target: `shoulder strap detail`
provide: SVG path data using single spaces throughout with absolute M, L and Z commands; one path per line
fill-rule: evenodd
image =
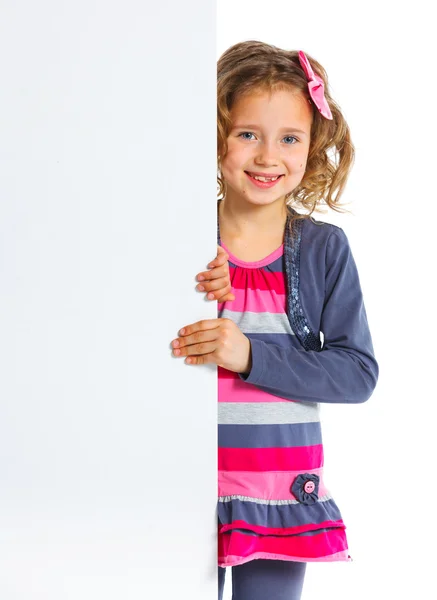
M 290 214 L 287 218 L 284 245 L 284 252 L 286 272 L 287 294 L 287 309 L 289 321 L 293 331 L 295 333 L 305 350 L 310 350 L 321 351 L 322 347 L 320 339 L 312 330 L 304 313 L 300 298 L 300 253 L 302 234 L 302 227 L 305 221 L 301 219 L 293 221 L 293 242 L 290 230 Z

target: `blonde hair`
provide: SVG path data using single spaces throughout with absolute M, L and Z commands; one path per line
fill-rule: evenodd
M 222 54 L 217 63 L 217 121 L 218 195 L 226 196 L 226 183 L 221 176 L 220 165 L 228 150 L 227 141 L 232 125 L 230 112 L 237 98 L 253 93 L 289 90 L 302 94 L 309 102 L 313 109 L 313 116 L 310 145 L 305 174 L 301 182 L 286 198 L 287 208 L 296 202 L 310 212 L 304 215 L 291 210 L 292 220 L 296 219 L 309 218 L 314 210 L 322 204 L 326 204 L 332 209 L 338 212 L 348 212 L 339 202 L 354 161 L 355 150 L 351 140 L 349 128 L 339 106 L 330 95 L 327 75 L 322 65 L 305 52 L 314 72 L 322 78 L 325 86 L 325 96 L 334 119 L 330 120 L 323 117 L 313 103 L 309 95 L 307 78 L 299 62 L 298 51 L 289 51 L 258 41 L 245 41 L 233 45 Z

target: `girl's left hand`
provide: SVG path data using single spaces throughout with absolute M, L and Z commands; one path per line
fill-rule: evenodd
M 180 357 L 187 356 L 186 363 L 196 365 L 212 363 L 231 371 L 239 373 L 249 373 L 252 367 L 251 346 L 249 338 L 243 334 L 237 325 L 231 320 L 227 318 L 219 318 L 215 319 L 202 320 L 182 328 L 179 333 L 180 337 L 172 341 L 173 354 Z

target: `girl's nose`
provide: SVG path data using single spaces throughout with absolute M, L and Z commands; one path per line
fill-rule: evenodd
M 260 145 L 257 154 L 256 160 L 258 164 L 262 164 L 272 166 L 276 166 L 279 162 L 278 154 L 278 150 L 273 143 L 269 144 L 265 143 Z

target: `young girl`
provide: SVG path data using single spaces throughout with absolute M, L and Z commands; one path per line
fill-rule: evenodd
M 192 364 L 216 363 L 218 368 L 219 599 L 223 595 L 225 567 L 232 566 L 233 600 L 299 600 L 307 561 L 351 561 L 342 516 L 325 482 L 319 403 L 362 403 L 372 395 L 379 375 L 356 265 L 346 235 L 340 227 L 314 219 L 311 214 L 321 202 L 340 212 L 339 203 L 355 155 L 348 127 L 339 107 L 329 95 L 327 75 L 321 64 L 301 51 L 287 51 L 255 40 L 232 45 L 218 61 L 218 182 L 222 198 L 218 203 L 218 254 L 211 270 L 198 275 L 204 289 L 218 301 L 218 319 L 204 320 L 184 327 L 173 344 L 176 353 Z M 291 204 L 301 206 L 308 214 L 297 212 Z

